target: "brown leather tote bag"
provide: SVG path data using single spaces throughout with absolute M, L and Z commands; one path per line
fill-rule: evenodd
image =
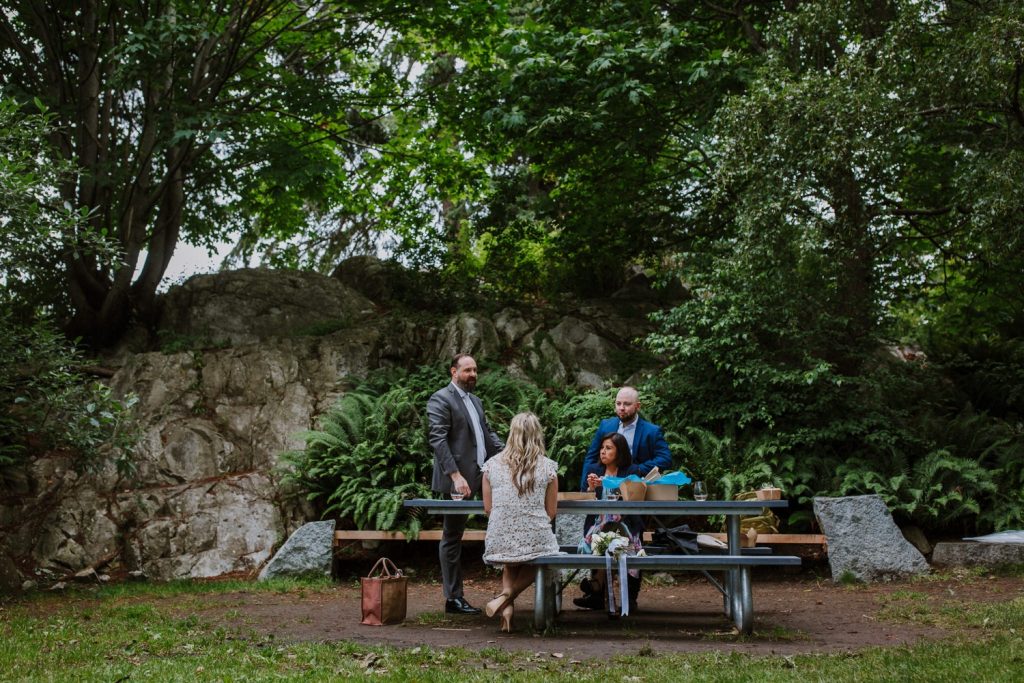
M 389 558 L 382 557 L 375 564 L 367 576 L 361 579 L 361 592 L 362 624 L 375 626 L 400 623 L 405 620 L 407 605 L 407 579 Z

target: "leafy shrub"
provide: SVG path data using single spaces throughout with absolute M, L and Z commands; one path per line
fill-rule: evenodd
M 883 471 L 875 464 L 855 459 L 839 465 L 836 473 L 841 479 L 837 493 L 841 495 L 877 494 L 884 500 L 894 516 L 901 517 L 932 528 L 965 518 L 978 516 L 981 511 L 981 499 L 997 490 L 992 471 L 984 469 L 971 459 L 952 456 L 947 449 L 939 449 L 916 461 L 909 470 L 890 474 Z
M 129 474 L 132 468 L 130 454 L 137 437 L 129 412 L 137 399 L 133 395 L 118 401 L 107 386 L 87 378 L 78 370 L 84 363 L 81 353 L 73 346 L 49 323 L 40 322 L 27 326 L 14 322 L 9 314 L 0 311 L 0 467 L 7 475 L 33 457 L 48 450 L 59 449 L 70 453 L 74 467 L 80 470 L 96 469 L 112 458 L 121 474 Z
M 577 489 L 582 472 L 582 463 L 599 421 L 609 416 L 614 403 L 615 389 L 603 391 L 590 391 L 566 394 L 558 400 L 553 398 L 547 404 L 541 418 L 545 427 L 547 452 L 548 456 L 557 462 L 563 480 L 562 489 L 572 491 Z
M 412 371 L 391 369 L 375 372 L 353 390 L 347 393 L 320 419 L 318 429 L 300 433 L 306 448 L 284 454 L 283 458 L 291 467 L 285 477 L 316 504 L 323 516 L 335 516 L 362 529 L 400 530 L 416 535 L 426 521 L 410 515 L 401 507 L 405 499 L 430 496 L 433 456 L 427 438 L 426 403 L 431 394 L 445 384 L 448 375 L 446 365 L 422 366 Z M 503 435 L 511 417 L 518 412 L 535 408 L 542 395 L 531 385 L 513 380 L 501 369 L 481 373 L 478 388 L 489 422 L 499 435 Z
M 827 315 L 826 285 L 800 281 L 800 267 L 788 274 L 778 260 L 787 252 L 778 248 L 774 263 L 754 247 L 750 257 L 717 264 L 718 270 L 701 271 L 694 285 L 696 296 L 659 317 L 660 330 L 648 339 L 653 349 L 669 359 L 669 367 L 653 379 L 650 389 L 668 407 L 663 425 L 686 436 L 677 449 L 688 466 L 725 496 L 769 480 L 784 489 L 797 507 L 788 524 L 798 527 L 814 522 L 809 510 L 813 496 L 876 493 L 884 498 L 898 520 L 914 522 L 933 532 L 980 532 L 1019 526 L 1024 512 L 1024 427 L 1019 419 L 1020 374 L 1012 369 L 1018 356 L 1013 343 L 986 347 L 987 358 L 973 360 L 963 348 L 952 363 L 902 362 L 888 357 L 879 343 L 855 345 L 843 336 L 843 319 Z M 974 411 L 975 402 L 990 411 Z

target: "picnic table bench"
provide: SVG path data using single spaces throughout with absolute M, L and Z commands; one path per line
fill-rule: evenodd
M 413 536 L 400 531 L 381 530 L 339 529 L 334 532 L 334 544 L 336 548 L 348 543 L 368 541 L 440 541 L 442 533 L 440 529 L 423 530 Z M 762 533 L 757 536 L 757 543 L 762 545 L 813 546 L 823 549 L 827 547 L 826 539 L 823 534 L 801 533 Z M 468 528 L 463 533 L 462 543 L 484 542 L 486 530 Z M 724 533 L 709 533 L 705 535 L 724 541 L 728 536 Z M 642 535 L 645 542 L 652 541 L 653 532 L 647 531 Z
M 800 566 L 800 557 L 774 554 L 762 550 L 744 554 L 740 536 L 740 517 L 759 514 L 762 508 L 785 508 L 789 503 L 783 500 L 763 501 L 657 501 L 559 500 L 558 514 L 616 514 L 654 517 L 661 526 L 668 527 L 661 520 L 686 515 L 722 515 L 726 516 L 727 548 L 724 554 L 668 554 L 627 557 L 627 566 L 631 568 L 670 571 L 703 571 L 723 595 L 725 617 L 731 619 L 740 633 L 748 634 L 752 631 L 754 615 L 751 579 L 751 568 L 758 566 Z M 552 626 L 559 607 L 561 588 L 557 581 L 557 570 L 565 568 L 576 569 L 604 568 L 605 557 L 568 553 L 539 557 L 531 562 L 537 571 L 534 612 L 535 627 L 542 630 Z M 483 512 L 482 501 L 467 500 L 413 499 L 404 502 L 405 507 L 420 508 L 431 514 L 474 514 Z M 724 571 L 724 581 L 719 582 L 710 575 L 711 571 Z

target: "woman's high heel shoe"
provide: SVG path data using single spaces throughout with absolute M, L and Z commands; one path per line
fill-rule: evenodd
M 508 599 L 509 594 L 503 593 L 485 604 L 485 612 L 488 617 L 492 617 L 499 612 Z
M 501 632 L 511 633 L 512 627 L 512 622 L 514 614 L 514 608 L 512 604 L 508 604 L 501 613 L 501 624 L 500 628 Z

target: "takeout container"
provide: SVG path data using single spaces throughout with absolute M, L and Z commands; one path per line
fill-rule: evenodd
M 627 481 L 622 482 L 619 489 L 624 501 L 642 501 L 646 499 L 648 488 L 647 484 L 642 481 Z
M 673 501 L 678 500 L 679 494 L 679 488 L 677 485 L 665 484 L 658 484 L 648 484 L 646 488 L 646 494 L 644 499 L 650 501 Z
M 770 487 L 756 490 L 756 496 L 757 500 L 780 500 L 782 491 L 778 488 Z
M 596 499 L 596 492 L 558 492 L 558 500 L 592 500 Z

